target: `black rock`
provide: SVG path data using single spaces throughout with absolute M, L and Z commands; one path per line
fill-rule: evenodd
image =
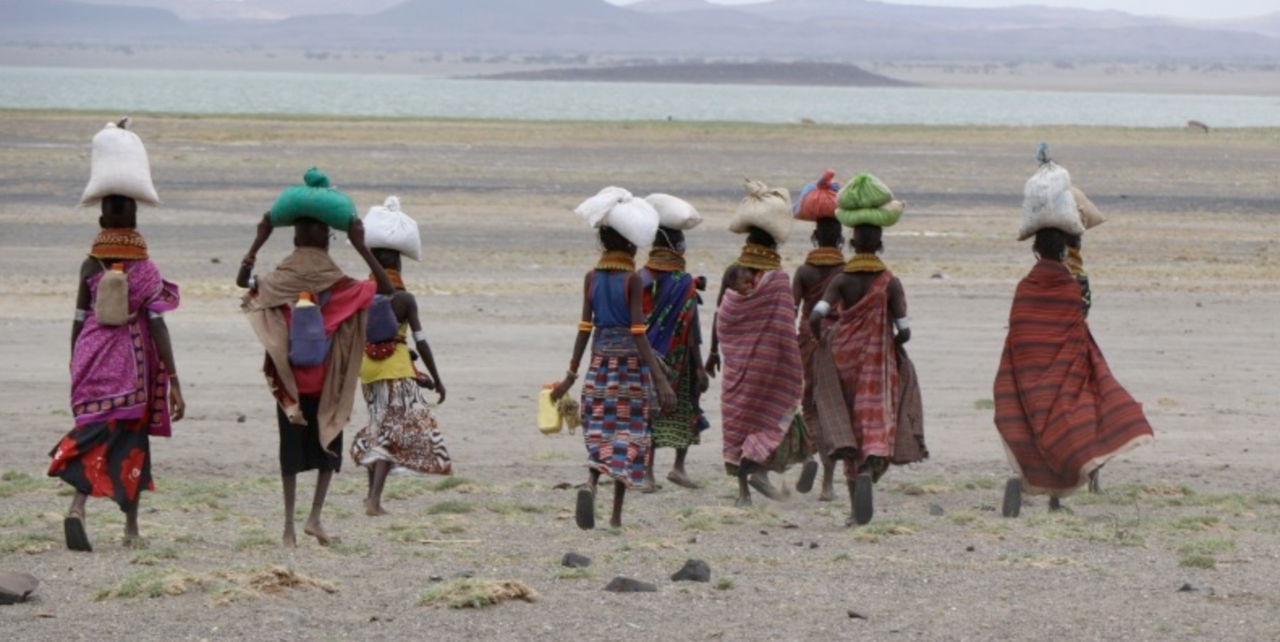
M 585 568 L 591 566 L 592 560 L 585 556 L 572 552 L 568 552 L 563 556 L 561 564 L 565 567 L 572 568 Z
M 820 545 L 816 542 L 810 542 L 809 545 L 809 549 L 818 549 Z
M 848 610 L 848 616 L 850 619 L 854 619 L 867 620 L 868 618 L 864 615 L 853 610 Z
M 658 589 L 656 585 L 629 578 L 621 577 L 614 577 L 604 589 L 609 592 L 624 593 L 647 592 L 657 592 Z
M 711 570 L 708 564 L 702 560 L 690 559 L 686 563 L 682 568 L 671 576 L 671 580 L 676 582 L 683 581 L 709 582 L 711 578 Z
M 242 424 L 246 422 L 247 420 L 247 416 L 243 414 L 238 414 L 236 419 L 237 423 L 241 423 Z

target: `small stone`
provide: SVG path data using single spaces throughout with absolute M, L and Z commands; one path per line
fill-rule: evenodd
M 945 514 L 945 510 L 938 504 L 935 503 L 930 505 L 929 512 L 930 516 L 942 516 Z
M 695 544 L 699 543 L 701 537 L 697 535 L 693 535 L 695 536 L 692 536 L 687 540 L 689 544 Z
M 937 272 L 932 274 L 930 278 L 936 280 L 945 280 L 949 278 L 945 273 L 941 272 Z
M 455 574 L 453 577 L 456 579 L 470 579 L 475 577 L 475 572 L 472 570 L 466 570 Z
M 561 564 L 565 567 L 572 568 L 586 568 L 592 565 L 592 560 L 585 556 L 572 552 L 568 552 L 563 556 Z
M 709 582 L 711 578 L 711 570 L 708 564 L 701 560 L 689 559 L 682 568 L 671 576 L 671 580 L 675 582 L 684 581 Z
M 975 552 L 975 550 L 976 550 L 974 546 L 971 545 L 966 547 L 966 552 Z
M 849 619 L 854 619 L 867 620 L 868 618 L 864 615 L 855 611 L 851 609 L 847 611 Z
M 242 424 L 246 422 L 248 417 L 244 414 L 238 414 L 236 418 L 236 422 Z
M 573 487 L 573 484 L 566 482 L 562 482 L 552 486 L 553 490 L 567 490 Z
M 784 523 L 781 527 L 785 530 L 795 530 L 800 528 L 797 524 L 789 523 Z
M 769 534 L 770 533 L 766 530 L 763 530 L 759 531 L 759 534 L 763 536 L 768 536 Z
M 653 584 L 633 579 L 619 576 L 612 579 L 604 589 L 605 591 L 619 593 L 652 592 L 658 592 L 657 586 Z
M 819 544 L 816 542 L 810 542 L 809 545 L 809 549 L 813 550 L 819 548 Z
M 430 582 L 436 583 L 444 581 L 444 577 L 439 575 L 433 575 L 428 578 Z

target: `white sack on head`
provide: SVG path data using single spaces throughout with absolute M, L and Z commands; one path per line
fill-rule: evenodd
M 782 188 L 770 188 L 762 182 L 744 178 L 747 195 L 740 203 L 729 227 L 732 233 L 747 234 L 750 227 L 757 227 L 770 234 L 780 246 L 788 240 L 794 223 L 789 190 Z
M 1023 220 L 1018 240 L 1024 240 L 1034 235 L 1041 229 L 1052 228 L 1074 235 L 1082 234 L 1084 229 L 1075 199 L 1072 193 L 1070 176 L 1066 169 L 1051 161 L 1043 164 L 1037 172 L 1027 181 L 1024 191 Z
M 398 251 L 401 255 L 417 261 L 421 261 L 421 244 L 419 227 L 414 219 L 400 210 L 400 202 L 397 196 L 389 196 L 383 206 L 371 207 L 363 220 L 366 245 L 371 249 L 388 249 Z
M 1105 222 L 1106 219 L 1097 207 L 1087 196 L 1083 191 L 1073 186 L 1071 190 L 1077 205 L 1077 208 L 1083 225 L 1086 230 L 1091 229 Z
M 160 201 L 152 180 L 147 152 L 140 138 L 135 134 L 127 130 L 129 119 L 125 118 L 119 123 L 109 123 L 93 138 L 91 158 L 91 176 L 81 198 L 81 206 L 90 206 L 101 202 L 105 197 L 113 195 L 127 197 L 148 205 L 159 205 Z
M 634 197 L 628 190 L 611 186 L 579 205 L 574 211 L 596 229 L 605 226 L 612 228 L 637 247 L 651 246 L 659 226 L 658 212 L 647 201 Z
M 702 223 L 702 217 L 694 207 L 686 201 L 670 195 L 659 193 L 648 195 L 644 200 L 650 204 L 658 213 L 660 227 L 684 231 L 693 229 Z

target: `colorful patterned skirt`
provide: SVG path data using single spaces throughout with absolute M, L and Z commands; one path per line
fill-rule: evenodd
M 114 420 L 91 423 L 76 427 L 62 439 L 50 454 L 52 461 L 47 475 L 51 477 L 58 477 L 81 493 L 96 497 L 111 498 L 126 512 L 136 507 L 142 490 L 154 490 L 150 462 L 149 433 L 147 421 L 141 420 Z
M 686 359 L 686 372 L 677 378 L 669 375 L 669 380 L 674 382 L 677 399 L 674 411 L 668 415 L 656 415 L 653 420 L 653 448 L 664 448 L 684 449 L 700 444 L 700 434 L 710 426 L 698 402 L 697 382 L 692 361 Z
M 629 487 L 643 484 L 647 452 L 651 445 L 649 425 L 649 408 L 653 389 L 648 367 L 643 364 L 628 328 L 596 328 L 591 363 L 582 387 L 583 432 L 588 454 L 588 467 L 592 470 L 611 477 Z
M 351 447 L 351 456 L 358 465 L 369 466 L 378 461 L 386 461 L 392 463 L 392 473 L 409 474 L 452 475 L 452 462 L 438 427 L 420 387 L 414 379 L 388 379 L 362 385 L 370 417 L 369 424 L 358 432 Z

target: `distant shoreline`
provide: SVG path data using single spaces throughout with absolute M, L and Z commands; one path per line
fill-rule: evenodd
M 870 72 L 857 65 L 840 63 L 795 62 L 770 62 L 736 63 L 714 62 L 561 68 L 465 76 L 458 79 L 578 82 L 625 82 L 722 85 L 869 87 L 913 87 L 918 85 Z

